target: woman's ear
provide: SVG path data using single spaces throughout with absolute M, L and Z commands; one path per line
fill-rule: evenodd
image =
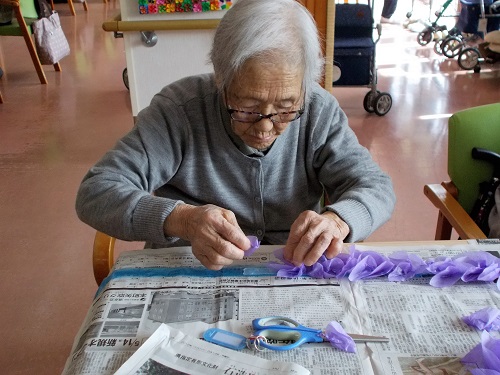
M 215 83 L 218 90 L 222 93 L 224 92 L 224 87 L 223 80 L 220 74 L 215 73 L 214 76 Z

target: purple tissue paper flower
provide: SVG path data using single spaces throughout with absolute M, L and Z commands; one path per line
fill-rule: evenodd
M 385 256 L 374 251 L 365 251 L 363 252 L 359 252 L 359 256 L 357 260 L 357 263 L 351 271 L 349 275 L 349 280 L 352 281 L 378 277 L 390 273 L 394 267 L 394 264 Z
M 345 253 L 338 254 L 336 258 L 338 258 L 342 260 L 344 264 L 343 265 L 341 269 L 337 272 L 337 278 L 341 278 L 346 276 L 349 275 L 352 270 L 357 264 L 359 256 L 361 252 L 357 250 L 353 247 L 349 248 L 350 252 L 349 254 L 343 254 Z
M 260 242 L 258 238 L 254 236 L 247 236 L 251 243 L 251 247 L 245 251 L 244 252 L 247 257 L 251 255 L 259 248 L 260 244 Z
M 323 337 L 328 340 L 331 344 L 333 346 L 344 351 L 352 353 L 356 353 L 356 345 L 351 337 L 347 334 L 343 328 L 339 323 L 335 321 L 331 321 L 327 326 L 323 334 Z
M 284 249 L 280 248 L 274 251 L 275 257 L 279 259 L 282 263 L 270 262 L 266 265 L 270 268 L 277 271 L 277 276 L 282 277 L 291 278 L 295 278 L 304 275 L 306 268 L 303 264 L 298 267 L 287 261 L 284 257 L 283 253 Z
M 496 339 L 490 336 L 489 332 L 483 331 L 481 335 L 481 343 L 476 346 L 467 354 L 463 357 L 461 361 L 469 370 L 474 375 L 500 375 L 500 339 Z
M 319 279 L 328 278 L 328 274 L 325 271 L 324 263 L 329 260 L 324 256 L 321 256 L 319 260 L 314 264 L 310 266 L 306 266 L 305 269 L 305 274 L 311 277 Z
M 302 265 L 304 268 L 304 275 L 319 279 L 324 279 L 333 278 L 337 276 L 337 272 L 344 266 L 344 262 L 342 260 L 335 258 L 329 259 L 322 255 L 317 262 L 310 266 L 306 266 Z
M 324 271 L 324 278 L 330 278 L 339 277 L 340 272 L 341 272 L 349 258 L 349 254 L 338 254 L 336 257 L 329 259 L 324 260 L 322 263 Z
M 500 276 L 500 259 L 487 252 L 481 251 L 476 252 L 468 252 L 460 255 L 454 258 L 454 261 L 463 265 L 466 269 L 462 277 L 463 282 L 480 281 L 493 281 Z
M 468 316 L 463 317 L 462 319 L 467 325 L 471 326 L 480 330 L 493 331 L 500 331 L 500 310 L 496 308 L 492 307 L 486 307 Z
M 282 263 L 272 262 L 268 263 L 269 268 L 277 271 L 277 276 L 291 278 L 295 278 L 303 276 L 309 276 L 315 278 L 337 278 L 348 277 L 350 281 L 363 280 L 388 275 L 388 281 L 404 281 L 416 276 L 430 273 L 434 275 L 430 280 L 430 285 L 436 287 L 446 287 L 451 286 L 461 279 L 465 282 L 476 281 L 490 282 L 497 279 L 497 286 L 500 290 L 500 259 L 486 252 L 469 252 L 461 254 L 453 258 L 442 256 L 432 259 L 423 260 L 418 255 L 400 251 L 393 253 L 388 257 L 377 252 L 369 250 L 363 251 L 356 249 L 355 245 L 351 245 L 348 253 L 341 253 L 329 260 L 323 254 L 314 265 L 308 266 L 302 265 L 296 266 L 283 258 L 284 248 L 275 251 L 275 255 Z
M 455 284 L 457 281 L 461 279 L 467 268 L 465 265 L 459 262 L 456 262 L 450 258 L 444 257 L 439 257 L 434 260 L 429 261 L 428 264 L 427 269 L 430 273 L 435 274 L 430 281 L 430 285 L 436 287 L 447 287 Z
M 404 251 L 399 251 L 389 256 L 389 258 L 395 266 L 393 270 L 389 273 L 388 278 L 389 281 L 405 281 L 417 275 L 425 272 L 427 264 L 417 255 L 408 253 Z

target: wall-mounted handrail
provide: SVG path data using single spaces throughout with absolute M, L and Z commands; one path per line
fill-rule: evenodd
M 121 21 L 121 13 L 112 18 L 112 19 L 104 21 L 102 25 L 103 29 L 108 32 L 120 32 L 139 31 L 180 30 L 189 30 L 210 29 L 214 29 L 219 25 L 220 19 L 183 20 L 167 20 L 127 21 Z

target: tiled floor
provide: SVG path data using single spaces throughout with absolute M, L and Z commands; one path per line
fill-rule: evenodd
M 5 102 L 0 105 L 0 248 L 2 259 L 0 266 L 0 336 L 3 343 L 0 353 L 0 372 L 4 374 L 56 374 L 61 372 L 75 336 L 96 289 L 92 274 L 90 257 L 94 231 L 78 221 L 73 208 L 76 190 L 85 171 L 133 125 L 128 93 L 122 82 L 121 73 L 126 64 L 123 41 L 102 30 L 101 23 L 119 11 L 117 3 L 90 0 L 88 14 L 77 4 L 77 17 L 72 17 L 66 4 L 56 4 L 72 50 L 71 55 L 62 61 L 63 73 L 58 73 L 45 66 L 49 85 L 40 85 L 22 38 L 0 37 L 0 65 L 5 71 L 0 86 Z M 436 56 L 431 47 L 420 47 L 416 41 L 416 35 L 398 25 L 384 25 L 382 38 L 378 46 L 379 90 L 391 93 L 394 102 L 391 111 L 384 117 L 367 114 L 361 105 L 367 88 L 338 88 L 334 90 L 361 142 L 369 148 L 374 157 L 393 178 L 398 200 L 393 219 L 368 239 L 374 241 L 407 240 L 433 240 L 436 212 L 423 196 L 423 184 L 446 180 L 447 119 L 451 113 L 468 107 L 500 101 L 500 66 L 487 67 L 479 74 L 461 71 L 455 61 Z M 130 244 L 122 247 L 131 248 L 138 244 Z

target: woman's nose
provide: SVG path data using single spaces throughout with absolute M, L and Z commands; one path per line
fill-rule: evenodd
M 270 131 L 274 126 L 274 123 L 268 118 L 262 118 L 261 120 L 255 123 L 254 124 L 254 128 L 259 131 L 264 132 Z

